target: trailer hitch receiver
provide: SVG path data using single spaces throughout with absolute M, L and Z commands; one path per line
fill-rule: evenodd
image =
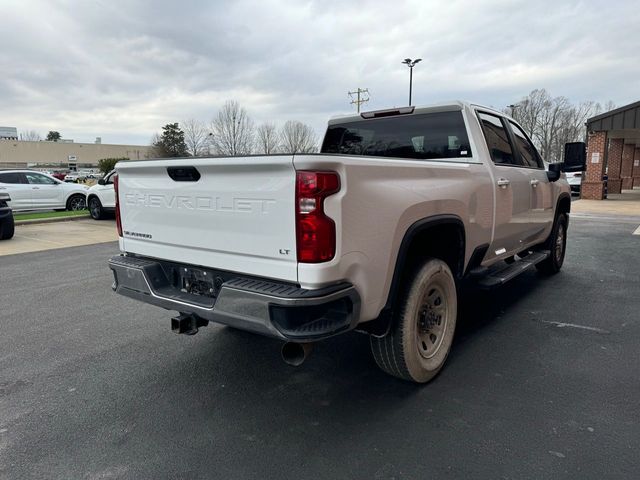
M 208 326 L 209 321 L 193 314 L 180 313 L 180 315 L 171 319 L 171 328 L 174 333 L 179 334 L 194 335 L 198 332 L 200 327 Z

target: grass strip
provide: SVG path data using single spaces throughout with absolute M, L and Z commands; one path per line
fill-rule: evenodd
M 67 217 L 88 216 L 89 212 L 86 210 L 82 210 L 78 211 L 62 211 L 58 212 L 54 211 L 37 212 L 23 213 L 14 213 L 14 220 L 26 220 L 37 219 L 52 218 Z

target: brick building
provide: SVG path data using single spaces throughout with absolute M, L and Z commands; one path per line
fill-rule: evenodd
M 604 199 L 604 175 L 608 175 L 608 193 L 614 194 L 640 186 L 640 101 L 616 109 L 591 118 L 587 120 L 587 162 L 585 175 L 582 182 L 582 198 L 600 200 Z

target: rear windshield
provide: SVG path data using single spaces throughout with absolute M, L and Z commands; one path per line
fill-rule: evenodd
M 458 111 L 399 116 L 359 121 L 329 126 L 322 147 L 321 153 L 391 157 L 411 159 L 445 159 L 463 157 L 471 157 L 471 151 L 462 113 Z

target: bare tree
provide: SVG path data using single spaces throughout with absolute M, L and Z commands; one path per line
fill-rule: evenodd
M 237 156 L 251 154 L 253 149 L 254 135 L 254 125 L 252 121 L 248 116 L 246 111 L 237 101 L 229 100 L 223 106 L 211 123 L 211 129 L 213 133 L 212 145 L 217 153 L 223 155 Z
M 256 131 L 256 147 L 257 153 L 270 154 L 276 153 L 280 151 L 280 145 L 278 133 L 275 124 L 268 122 L 259 125 Z
M 149 158 L 164 158 L 165 154 L 164 150 L 161 146 L 161 135 L 155 132 L 151 138 L 150 147 L 147 154 Z
M 203 122 L 194 119 L 190 119 L 182 122 L 182 129 L 184 132 L 185 138 L 185 142 L 187 146 L 187 150 L 190 155 L 195 157 L 207 154 L 210 140 L 210 133 Z
M 520 124 L 536 145 L 544 159 L 550 162 L 562 161 L 565 143 L 583 140 L 585 135 L 585 124 L 587 119 L 601 112 L 603 108 L 600 104 L 590 101 L 581 102 L 574 105 L 565 97 L 553 97 L 544 89 L 536 89 L 516 104 L 508 107 L 506 111 Z M 608 110 L 614 107 L 609 101 L 606 105 Z
M 288 120 L 283 126 L 281 130 L 281 140 L 283 152 L 288 153 L 311 153 L 317 151 L 316 136 L 313 128 L 299 121 L 294 121 Z
M 540 90 L 537 89 L 532 91 L 529 95 L 516 104 L 509 107 L 511 116 L 521 125 L 529 136 L 533 138 L 535 135 L 540 115 L 544 108 L 544 104 L 548 99 L 549 95 L 544 89 Z
M 556 161 L 561 161 L 563 157 L 564 145 L 569 142 L 584 141 L 586 134 L 586 122 L 589 118 L 602 112 L 603 110 L 600 104 L 592 101 L 584 101 L 570 107 L 563 111 L 560 124 L 550 145 L 550 157 Z M 607 103 L 611 106 L 611 101 Z
M 20 140 L 23 141 L 41 141 L 42 139 L 40 134 L 34 130 L 30 130 L 25 132 L 20 133 Z

